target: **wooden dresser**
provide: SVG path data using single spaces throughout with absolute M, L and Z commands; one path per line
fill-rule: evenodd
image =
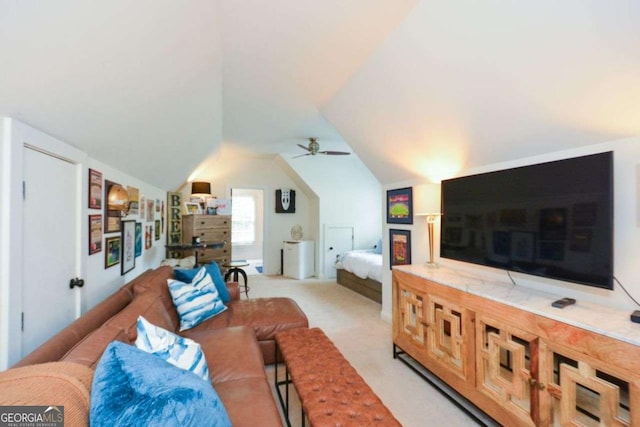
M 183 215 L 182 220 L 182 240 L 183 244 L 191 244 L 194 236 L 200 237 L 200 241 L 209 245 L 216 244 L 225 243 L 223 247 L 198 249 L 197 259 L 199 264 L 205 264 L 211 261 L 215 261 L 220 267 L 232 260 L 231 231 L 231 215 L 197 215 Z
M 392 281 L 393 303 L 393 333 L 394 357 L 402 359 L 408 355 L 501 424 L 511 426 L 560 426 L 575 425 L 640 426 L 640 324 L 630 323 L 629 312 L 580 301 L 576 305 L 561 309 L 551 307 L 551 302 L 560 297 L 540 291 L 444 268 L 434 269 L 415 265 L 394 268 Z

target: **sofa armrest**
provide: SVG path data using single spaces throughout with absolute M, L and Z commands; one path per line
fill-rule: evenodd
M 226 285 L 230 295 L 230 299 L 231 301 L 240 300 L 240 294 L 239 283 L 237 282 L 227 282 Z

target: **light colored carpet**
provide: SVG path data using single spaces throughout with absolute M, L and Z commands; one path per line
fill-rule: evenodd
M 294 299 L 309 318 L 310 327 L 320 327 L 402 424 L 407 427 L 432 426 L 444 426 L 451 427 L 477 425 L 474 421 L 405 365 L 393 358 L 391 325 L 380 318 L 381 305 L 337 284 L 333 281 L 320 281 L 316 279 L 296 280 L 275 276 L 250 276 L 250 298 L 284 296 Z M 296 395 L 291 399 L 293 406 L 290 416 L 293 426 L 300 426 L 300 408 Z M 272 366 L 266 369 L 272 384 L 274 371 Z M 279 375 L 285 371 L 279 368 Z

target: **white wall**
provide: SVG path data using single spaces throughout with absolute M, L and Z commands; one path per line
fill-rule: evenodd
M 614 151 L 614 275 L 634 298 L 640 302 L 640 283 L 637 272 L 637 261 L 640 257 L 640 211 L 640 136 L 597 144 L 575 149 L 549 153 L 539 156 L 520 159 L 463 171 L 457 176 L 463 176 L 585 155 L 608 151 Z M 629 310 L 638 309 L 616 282 L 612 291 L 571 283 L 512 273 L 513 278 L 519 286 L 543 290 L 563 297 L 565 296 Z M 427 260 L 428 254 L 426 239 L 426 222 L 414 219 L 414 225 L 405 227 L 385 224 L 385 228 L 383 248 L 385 261 L 382 316 L 386 319 L 391 319 L 391 273 L 388 268 L 389 247 L 388 228 L 406 228 L 412 230 L 412 263 L 423 263 Z M 437 258 L 438 262 L 442 265 L 508 281 L 505 271 L 450 260 Z M 384 190 L 419 184 L 419 182 L 409 183 L 403 182 L 385 186 Z M 436 233 L 436 242 L 439 242 L 439 229 Z
M 78 314 L 87 310 L 146 269 L 157 267 L 164 256 L 164 234 L 159 241 L 154 241 L 154 247 L 136 259 L 136 268 L 124 276 L 120 276 L 120 268 L 115 266 L 109 269 L 104 269 L 104 251 L 88 256 L 88 215 L 100 212 L 88 209 L 87 182 L 88 168 L 94 168 L 103 173 L 103 178 L 126 185 L 137 186 L 142 194 L 162 200 L 166 198 L 166 192 L 113 169 L 92 159 L 86 154 L 65 143 L 27 125 L 12 119 L 5 118 L 2 123 L 3 131 L 2 135 L 0 197 L 0 233 L 1 237 L 0 247 L 0 369 L 4 369 L 19 360 L 21 346 L 20 315 L 22 308 L 22 268 L 23 262 L 22 239 L 22 203 L 21 192 L 23 176 L 23 145 L 27 143 L 47 152 L 59 154 L 63 157 L 71 160 L 81 168 L 80 192 L 81 244 L 80 264 L 78 273 L 85 281 L 78 307 Z
M 104 264 L 105 248 L 99 253 L 86 257 L 86 274 L 83 303 L 83 310 L 89 309 L 129 281 L 148 269 L 157 267 L 164 258 L 166 253 L 165 249 L 167 220 L 166 211 L 167 204 L 166 191 L 150 185 L 93 159 L 89 158 L 87 162 L 87 167 L 102 172 L 103 178 L 120 184 L 125 187 L 130 186 L 138 188 L 139 196 L 143 196 L 164 201 L 165 213 L 164 230 L 159 240 L 152 239 L 152 248 L 144 249 L 144 225 L 156 225 L 137 215 L 129 215 L 123 220 L 134 220 L 143 224 L 143 242 L 142 255 L 135 260 L 135 268 L 124 275 L 120 275 L 120 265 L 105 269 Z M 86 218 L 88 214 L 102 213 L 100 211 L 87 209 L 82 217 Z M 103 236 L 103 243 L 105 237 L 116 236 L 120 233 L 110 233 Z M 155 212 L 155 219 L 161 219 L 160 213 Z M 83 206 L 87 206 L 86 202 Z
M 316 273 L 318 278 L 324 278 L 325 246 L 323 231 L 326 226 L 354 226 L 354 249 L 372 249 L 381 237 L 382 224 L 380 211 L 381 201 L 381 186 L 378 181 L 355 154 L 350 156 L 326 156 L 320 155 L 289 159 L 285 159 L 290 166 L 318 196 L 319 204 L 318 234 L 319 239 L 316 243 Z

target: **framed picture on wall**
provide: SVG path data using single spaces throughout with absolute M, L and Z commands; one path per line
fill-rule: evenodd
M 135 235 L 136 221 L 134 220 L 122 221 L 122 230 L 121 235 L 122 249 L 121 272 L 121 276 L 132 270 L 135 266 Z
M 89 215 L 89 255 L 93 255 L 102 251 L 102 239 L 103 235 L 102 230 L 102 215 L 98 214 L 99 215 Z
M 120 223 L 122 216 L 120 211 L 116 210 L 110 210 L 108 207 L 108 202 L 104 204 L 105 219 L 104 224 L 104 233 L 111 233 L 120 232 Z M 108 196 L 112 186 L 117 184 L 109 180 L 105 180 L 104 200 L 108 200 Z
M 386 195 L 387 215 L 387 223 L 404 224 L 413 224 L 413 202 L 412 187 L 398 189 L 388 190 Z
M 138 222 L 136 222 L 135 231 L 135 256 L 137 257 L 141 256 L 142 252 L 143 243 L 142 234 L 142 223 Z
M 390 253 L 390 268 L 396 265 L 404 265 L 411 264 L 411 231 L 407 230 L 389 229 Z
M 154 233 L 155 240 L 160 240 L 161 234 L 161 221 L 159 220 L 155 220 L 155 235 Z
M 106 238 L 105 243 L 106 250 L 105 251 L 105 269 L 109 268 L 116 265 L 120 263 L 121 247 L 121 236 L 114 236 Z
M 93 169 L 89 169 L 88 172 L 89 176 L 88 203 L 88 209 L 102 209 L 102 186 L 103 188 L 102 179 L 102 173 Z

